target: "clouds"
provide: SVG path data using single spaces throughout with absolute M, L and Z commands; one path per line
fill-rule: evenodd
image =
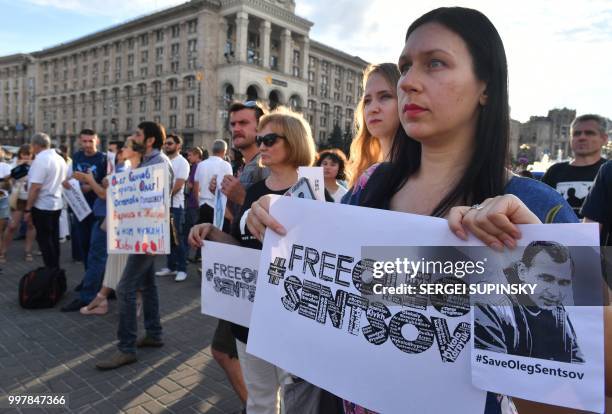
M 184 0 L 132 0 L 128 1 L 120 0 L 106 0 L 102 2 L 86 0 L 26 0 L 24 1 L 34 6 L 72 12 L 89 16 L 103 16 L 111 18 L 112 21 L 119 21 L 139 15 L 143 14 L 147 14 L 153 11 L 177 5 L 186 1 Z

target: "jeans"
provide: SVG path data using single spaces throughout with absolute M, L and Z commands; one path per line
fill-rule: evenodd
M 42 210 L 35 207 L 31 209 L 31 215 L 34 226 L 36 230 L 36 239 L 42 254 L 44 265 L 48 268 L 59 268 L 60 253 L 59 232 L 59 218 L 62 210 Z
M 184 228 L 185 216 L 183 208 L 178 207 L 176 208 L 172 207 L 170 211 L 174 221 L 178 242 L 177 246 L 173 241 L 171 244 L 171 251 L 167 258 L 167 268 L 173 271 L 186 272 L 186 251 L 185 238 L 183 232 Z
M 94 223 L 91 234 L 89 254 L 87 260 L 88 265 L 83 278 L 83 284 L 80 293 L 80 300 L 85 303 L 90 303 L 95 297 L 102 285 L 108 255 L 107 250 L 107 234 L 100 227 L 104 217 L 97 217 Z
M 184 211 L 185 213 L 185 218 L 183 230 L 184 239 L 186 256 L 190 256 L 189 255 L 190 250 L 188 242 L 188 236 L 190 231 L 192 227 L 198 223 L 199 212 L 199 208 L 191 208 L 187 207 Z
M 95 224 L 96 219 L 92 213 L 79 222 L 75 215 L 73 213 L 71 224 L 71 236 L 74 241 L 72 247 L 77 249 L 77 253 L 75 256 L 82 260 L 86 271 L 88 267 L 88 262 L 92 229 Z
M 137 310 L 136 297 L 137 290 L 141 289 L 143 304 L 144 324 L 147 336 L 155 340 L 161 340 L 162 331 L 159 310 L 159 298 L 155 280 L 155 272 L 154 268 L 155 256 L 144 254 L 140 255 L 132 254 L 128 258 L 123 274 L 117 288 L 117 294 L 119 313 L 119 325 L 117 334 L 119 342 L 118 349 L 125 353 L 136 353 L 136 346 L 138 322 L 136 314 Z

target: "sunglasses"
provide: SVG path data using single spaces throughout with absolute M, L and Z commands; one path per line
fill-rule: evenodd
M 286 138 L 275 133 L 271 133 L 263 136 L 256 136 L 256 143 L 258 147 L 263 143 L 266 147 L 270 147 L 274 145 L 279 138 Z

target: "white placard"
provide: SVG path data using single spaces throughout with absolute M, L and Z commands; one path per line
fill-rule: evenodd
M 389 318 L 377 319 L 382 314 L 355 287 L 353 272 L 360 278 L 362 246 L 445 246 L 458 244 L 459 240 L 449 232 L 447 222 L 443 219 L 286 197 L 273 199 L 270 212 L 289 232 L 282 238 L 268 230 L 265 235 L 259 270 L 256 301 L 253 309 L 247 351 L 347 400 L 381 413 L 483 413 L 487 393 L 471 385 L 469 336 L 470 314 L 456 317 L 447 317 L 431 306 L 419 311 L 408 311 L 401 306 L 389 307 L 390 317 L 402 319 L 406 316 L 413 322 L 399 323 L 399 332 L 377 335 L 389 327 Z M 435 318 L 438 333 L 417 345 L 418 340 L 411 341 L 420 351 L 404 346 L 408 337 L 415 340 L 418 331 L 410 323 L 432 325 Z M 450 359 L 443 360 L 444 349 L 452 341 L 458 341 L 453 346 L 456 352 Z M 363 329 L 378 322 L 378 327 L 365 334 Z M 467 245 L 482 245 L 473 239 Z M 407 335 L 402 345 L 400 335 Z
M 73 178 L 69 180 L 70 187 L 72 188 L 68 189 L 62 187 L 64 196 L 76 217 L 77 217 L 78 221 L 81 221 L 87 217 L 92 211 L 81 189 L 79 181 Z
M 298 179 L 304 177 L 308 179 L 318 201 L 325 201 L 325 187 L 323 171 L 323 167 L 298 167 Z
M 216 177 L 216 182 L 217 184 L 215 192 L 214 209 L 213 222 L 213 226 L 219 229 L 219 230 L 223 230 L 223 226 L 225 213 L 227 202 L 227 197 L 221 190 L 221 185 L 223 178 L 223 174 L 218 174 Z
M 260 250 L 241 247 L 209 241 L 205 241 L 202 251 L 202 262 L 201 309 L 202 313 L 238 324 L 245 327 L 249 327 L 255 293 L 260 254 Z
M 535 250 L 518 247 L 515 260 L 506 267 L 506 277 L 517 277 L 538 283 L 538 287 L 529 298 L 529 306 L 515 297 L 507 296 L 505 305 L 482 305 L 474 307 L 472 327 L 473 331 L 472 372 L 473 384 L 479 388 L 524 399 L 582 410 L 603 412 L 605 403 L 604 384 L 604 359 L 603 308 L 595 304 L 603 298 L 598 248 L 581 248 L 576 246 L 597 246 L 599 242 L 597 224 L 567 224 L 559 225 L 524 226 L 520 245 L 525 246 L 532 241 L 554 241 L 554 244 L 533 254 Z M 584 293 L 584 284 L 588 283 L 588 296 L 578 302 L 593 306 L 569 306 L 580 292 L 579 282 Z
M 169 224 L 170 216 L 169 207 L 170 203 L 169 192 L 169 172 L 166 164 L 157 164 L 108 176 L 109 186 L 107 190 L 107 210 L 108 214 L 107 235 L 109 253 L 152 254 L 170 254 L 170 228 Z

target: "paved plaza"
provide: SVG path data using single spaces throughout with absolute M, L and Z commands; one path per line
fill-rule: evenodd
M 115 370 L 102 372 L 95 368 L 95 362 L 112 354 L 116 349 L 116 332 L 118 324 L 117 300 L 109 301 L 109 313 L 103 316 L 84 316 L 77 312 L 63 313 L 58 309 L 75 297 L 74 288 L 83 276 L 83 264 L 71 262 L 70 241 L 62 244 L 62 266 L 66 271 L 69 289 L 58 305 L 53 309 L 23 310 L 18 303 L 18 285 L 20 277 L 28 271 L 43 264 L 39 255 L 32 264 L 23 261 L 23 240 L 12 243 L 7 255 L 8 263 L 1 265 L 0 280 L 0 395 L 1 407 L 6 406 L 7 395 L 66 394 L 69 401 L 69 407 L 61 409 L 41 408 L 37 410 L 0 408 L 1 412 L 155 413 L 232 413 L 240 410 L 241 406 L 222 370 L 212 357 L 210 345 L 217 320 L 200 313 L 200 277 L 197 266 L 190 264 L 188 269 L 189 277 L 185 282 L 175 283 L 173 277 L 157 277 L 165 346 L 158 349 L 143 349 L 138 351 L 138 362 Z M 139 324 L 139 334 L 143 334 L 142 315 Z M 164 258 L 158 258 L 159 269 L 165 262 Z

